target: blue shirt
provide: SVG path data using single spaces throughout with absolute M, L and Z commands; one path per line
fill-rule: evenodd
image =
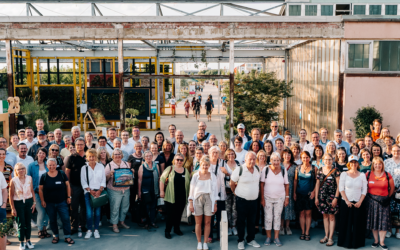
M 246 143 L 243 149 L 248 151 L 253 141 L 254 140 L 251 140 L 247 142 Z M 260 139 L 259 142 L 261 145 L 261 146 L 260 150 L 264 148 L 263 147 L 264 144 Z
M 10 165 L 14 168 L 15 164 L 17 163 L 17 159 L 15 154 L 7 151 L 6 154 L 5 162 Z
M 39 176 L 39 166 L 38 161 L 36 161 L 29 164 L 28 169 L 28 173 L 26 174 L 32 177 L 33 190 L 34 188 L 35 193 L 38 193 L 39 191 L 39 189 L 38 189 L 41 176 Z M 46 161 L 45 163 L 44 161 L 44 165 L 47 173 L 49 171 L 47 167 Z
M 223 96 L 222 99 L 222 103 L 225 103 L 227 97 L 225 96 Z
M 65 148 L 65 143 L 62 139 L 60 143 L 61 144 L 56 143 L 56 141 L 54 140 L 52 141 L 50 141 L 50 145 L 55 144 L 59 146 L 60 147 L 59 151 L 60 149 L 60 153 L 62 149 Z
M 335 144 L 338 150 L 340 147 L 344 147 L 346 150 L 347 155 L 348 155 L 352 154 L 350 152 L 350 146 L 348 142 L 344 141 L 341 142 L 341 144 L 338 144 L 335 140 Z

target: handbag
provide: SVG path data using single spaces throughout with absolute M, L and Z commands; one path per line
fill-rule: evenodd
M 92 208 L 97 208 L 102 206 L 108 204 L 109 200 L 108 194 L 106 190 L 103 190 L 100 195 L 100 196 L 96 198 L 92 195 L 90 193 L 90 204 Z M 88 167 L 90 166 L 86 165 L 86 174 L 88 186 L 89 186 L 88 169 Z

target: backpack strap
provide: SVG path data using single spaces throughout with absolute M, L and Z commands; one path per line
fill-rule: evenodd
M 243 168 L 240 164 L 239 167 L 240 170 L 239 171 L 239 176 L 241 176 L 243 172 Z
M 113 151 L 114 149 L 114 147 L 112 146 L 107 142 L 107 144 Z
M 217 173 L 219 165 L 219 160 L 218 158 L 217 163 L 215 169 L 215 173 L 214 173 L 216 177 L 217 175 Z
M 86 165 L 86 173 L 87 183 L 89 187 L 89 183 L 88 172 L 88 167 L 90 166 Z

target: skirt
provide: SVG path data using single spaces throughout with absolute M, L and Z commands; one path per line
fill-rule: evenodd
M 364 200 L 359 209 L 353 206 L 349 208 L 343 199 L 340 204 L 340 221 L 338 229 L 339 233 L 337 245 L 341 247 L 349 248 L 354 249 L 366 246 L 365 245 L 365 237 L 366 225 L 365 227 L 366 205 L 367 201 Z M 354 204 L 357 202 L 351 202 Z
M 384 207 L 383 207 L 378 201 L 382 201 L 387 197 L 385 196 L 381 196 L 371 195 L 371 197 L 377 200 L 377 202 L 369 197 L 369 193 L 366 198 L 368 203 L 367 206 L 367 229 L 372 230 L 386 231 L 390 231 L 392 228 L 391 221 L 391 217 L 390 206 Z
M 299 194 L 301 193 L 296 193 L 297 199 L 295 203 L 295 209 L 298 213 L 299 212 L 307 210 L 312 210 L 314 206 L 314 199 L 310 199 L 308 193 L 307 195 Z

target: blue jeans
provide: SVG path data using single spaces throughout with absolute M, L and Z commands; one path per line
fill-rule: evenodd
M 111 213 L 111 218 L 110 223 L 114 225 L 121 221 L 123 222 L 124 221 L 126 217 L 126 213 L 128 212 L 130 201 L 129 203 L 130 195 L 130 189 L 125 190 L 124 192 L 107 189 L 109 196 L 110 207 Z
M 99 229 L 99 224 L 101 217 L 101 207 L 96 208 L 92 208 L 90 202 L 90 193 L 88 192 L 86 193 L 85 194 L 86 213 L 87 230 L 93 230 L 93 218 L 94 220 L 94 229 L 97 230 Z
M 43 208 L 41 204 L 41 200 L 39 194 L 35 193 L 36 201 L 36 209 L 38 213 L 37 216 L 37 224 L 38 230 L 43 230 L 43 227 L 46 227 L 48 224 L 49 218 L 47 213 L 46 212 L 45 208 Z
M 0 206 L 0 223 L 3 223 L 7 221 L 6 214 L 6 210 L 5 208 L 1 208 Z
M 66 201 L 64 201 L 60 203 L 46 203 L 46 208 L 45 208 L 50 220 L 50 226 L 53 233 L 53 237 L 59 237 L 59 233 L 57 221 L 57 212 L 62 222 L 64 235 L 65 238 L 70 238 L 71 232 L 71 225 L 69 217 L 69 207 Z

